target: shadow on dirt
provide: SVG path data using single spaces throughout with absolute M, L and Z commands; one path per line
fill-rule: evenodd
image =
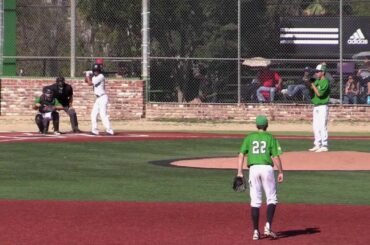
M 277 232 L 278 238 L 283 238 L 296 236 L 301 235 L 308 235 L 322 232 L 319 230 L 321 229 L 314 227 L 316 228 L 309 228 L 298 230 L 290 230 Z

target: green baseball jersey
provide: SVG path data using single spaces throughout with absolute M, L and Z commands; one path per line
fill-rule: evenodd
M 273 161 L 272 161 L 271 157 L 276 157 L 282 154 L 282 150 L 279 143 L 277 139 L 276 139 L 269 133 L 265 131 L 259 131 L 250 134 L 245 138 L 240 149 L 240 153 L 247 154 L 247 162 L 248 166 L 257 165 L 273 165 Z
M 52 101 L 48 101 L 45 99 L 43 99 L 43 96 L 39 96 L 41 97 L 37 97 L 35 100 L 35 104 L 40 103 L 38 104 L 45 105 L 61 106 L 63 105 L 55 98 L 54 97 Z
M 329 80 L 325 78 L 321 80 L 317 79 L 314 83 L 318 90 L 321 96 L 317 96 L 314 92 L 314 95 L 311 100 L 314 105 L 324 105 L 328 104 L 330 96 L 330 89 Z

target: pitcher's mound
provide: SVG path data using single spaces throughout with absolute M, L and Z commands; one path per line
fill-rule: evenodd
M 284 170 L 370 170 L 370 153 L 365 152 L 343 151 L 338 151 L 336 152 L 324 152 L 320 153 L 310 152 L 286 152 L 281 155 Z M 172 162 L 171 165 L 184 167 L 205 168 L 228 169 L 237 169 L 237 157 L 224 157 L 222 158 L 208 158 L 176 161 Z

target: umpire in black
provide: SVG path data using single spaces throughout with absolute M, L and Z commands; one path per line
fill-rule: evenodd
M 65 82 L 65 78 L 62 76 L 60 76 L 56 78 L 56 82 L 55 83 L 44 88 L 44 89 L 49 88 L 53 91 L 54 97 L 58 99 L 58 100 L 62 105 L 64 109 L 65 112 L 69 115 L 71 124 L 72 130 L 75 133 L 79 133 L 81 132 L 78 127 L 78 123 L 77 116 L 76 112 L 72 106 L 73 100 L 73 87 Z

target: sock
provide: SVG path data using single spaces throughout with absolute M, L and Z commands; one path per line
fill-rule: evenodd
M 268 222 L 270 226 L 270 230 L 272 226 L 272 223 L 275 211 L 276 205 L 277 204 L 269 204 L 267 207 L 267 222 Z
M 259 208 L 253 207 L 251 209 L 251 213 L 253 224 L 254 230 L 258 230 L 259 220 Z

